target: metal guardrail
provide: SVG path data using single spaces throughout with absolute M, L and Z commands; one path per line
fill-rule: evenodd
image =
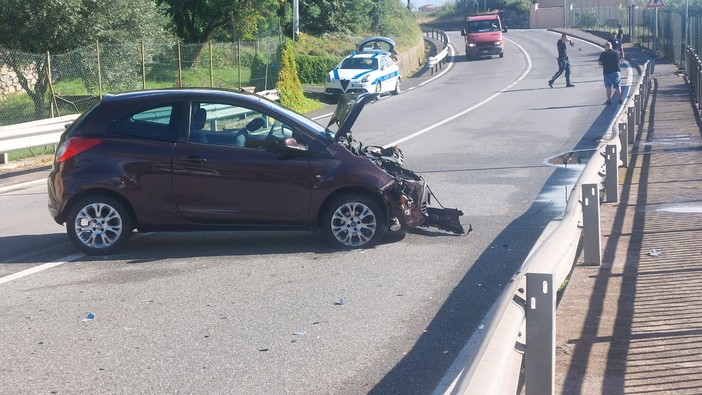
M 433 28 L 431 29 L 423 31 L 425 37 L 430 37 L 430 38 L 438 40 L 443 43 L 443 48 L 434 56 L 430 56 L 427 60 L 427 66 L 431 69 L 432 75 L 437 69 L 441 69 L 442 65 L 447 62 L 447 56 L 449 52 L 449 44 L 450 44 L 448 35 L 442 30 Z
M 0 126 L 0 164 L 5 164 L 9 162 L 8 153 L 22 150 L 45 146 L 56 145 L 59 141 L 61 135 L 65 129 L 66 125 L 71 123 L 81 115 L 79 113 L 69 115 L 24 123 L 4 126 Z M 275 101 L 279 100 L 278 93 L 276 89 L 264 91 L 256 92 L 259 96 Z
M 484 327 L 469 340 L 474 351 L 466 360 L 459 374 L 445 393 L 458 394 L 519 394 L 521 382 L 524 386 L 523 390 L 526 395 L 547 395 L 555 392 L 556 293 L 571 271 L 578 251 L 582 248 L 585 264 L 601 265 L 601 235 L 599 209 L 601 202 L 618 202 L 618 166 L 628 166 L 628 144 L 634 141 L 634 132 L 641 124 L 649 92 L 652 64 L 647 62 L 639 80 L 612 126 L 585 167 L 572 190 L 562 217 L 550 224 L 542 234 L 519 271 L 515 274 L 486 317 Z M 604 188 L 604 195 L 599 194 Z
M 64 116 L 6 126 L 0 126 L 0 164 L 8 163 L 8 153 L 15 151 L 44 146 L 48 146 L 57 144 L 61 135 L 65 129 L 66 124 L 69 124 L 79 117 L 79 114 L 73 114 Z
M 696 106 L 698 110 L 702 110 L 702 60 L 699 55 L 695 53 L 693 48 L 689 46 L 685 47 L 685 61 L 687 78 L 693 90 L 693 92 L 696 102 Z

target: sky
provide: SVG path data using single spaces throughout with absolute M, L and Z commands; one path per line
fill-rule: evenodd
M 411 3 L 417 8 L 428 4 L 432 4 L 436 6 L 440 6 L 448 2 L 450 0 L 411 0 Z

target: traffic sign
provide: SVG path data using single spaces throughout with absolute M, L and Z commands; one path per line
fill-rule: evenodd
M 660 8 L 665 7 L 663 0 L 649 0 L 648 4 L 647 5 L 648 8 Z

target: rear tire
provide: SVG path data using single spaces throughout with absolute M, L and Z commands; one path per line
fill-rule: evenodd
M 72 205 L 66 218 L 66 232 L 73 245 L 83 252 L 90 255 L 108 255 L 123 247 L 130 237 L 132 232 L 132 225 L 128 210 L 122 203 L 115 199 L 107 196 L 98 195 L 85 197 Z
M 396 81 L 395 89 L 391 92 L 393 96 L 394 95 L 399 95 L 401 91 L 401 80 L 399 76 Z
M 362 195 L 352 194 L 337 197 L 328 205 L 321 218 L 321 227 L 325 240 L 333 247 L 339 249 L 348 249 L 371 248 L 379 243 L 385 231 L 385 221 L 384 214 L 379 205 L 372 199 Z

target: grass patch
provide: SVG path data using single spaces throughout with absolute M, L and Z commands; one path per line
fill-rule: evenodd
M 49 146 L 39 147 L 35 148 L 12 152 L 8 153 L 8 160 L 12 162 L 13 161 L 18 161 L 23 159 L 36 157 L 48 155 L 53 155 L 55 152 L 55 146 L 51 145 Z

